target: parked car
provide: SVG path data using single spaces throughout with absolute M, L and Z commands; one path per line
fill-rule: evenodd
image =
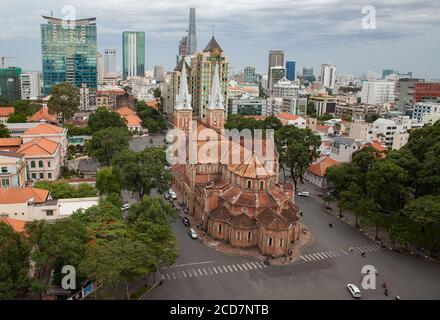
M 190 226 L 190 222 L 188 218 L 184 217 L 182 220 L 184 225 L 186 226 Z
M 190 228 L 189 230 L 189 234 L 192 239 L 196 239 L 198 238 L 197 234 L 193 228 Z
M 301 191 L 296 194 L 299 196 L 310 197 L 310 193 L 307 191 Z
M 124 203 L 126 204 L 122 205 L 121 209 L 122 211 L 127 210 L 132 206 L 128 203 Z
M 172 190 L 171 189 L 168 191 L 171 198 L 171 199 L 176 200 L 177 198 L 177 197 L 176 193 Z
M 357 286 L 353 284 L 347 284 L 347 288 L 350 293 L 354 298 L 359 299 L 362 297 L 361 292 Z
M 171 198 L 171 196 L 169 192 L 165 192 L 164 195 L 165 200 L 170 200 Z
M 165 166 L 164 169 L 168 171 L 171 171 L 172 170 L 171 166 Z

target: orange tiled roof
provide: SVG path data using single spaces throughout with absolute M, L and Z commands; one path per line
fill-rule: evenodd
M 22 143 L 22 139 L 20 138 L 0 138 L 0 147 L 1 147 L 20 146 Z
M 335 165 L 339 164 L 341 162 L 332 159 L 329 157 L 325 157 L 325 158 L 311 165 L 306 170 L 317 176 L 324 177 L 327 169 L 328 168 Z
M 22 145 L 17 151 L 17 153 L 21 153 L 27 156 L 38 155 L 53 155 L 57 149 L 59 145 L 59 143 L 53 141 L 45 138 L 44 137 L 40 137 L 35 139 L 34 139 Z
M 141 126 L 141 119 L 136 115 L 125 115 L 124 117 L 127 121 L 127 125 L 130 126 Z
M 153 100 L 145 102 L 145 105 L 148 107 L 153 108 L 157 110 L 158 110 L 158 102 L 156 100 Z
M 8 217 L 0 217 L 0 222 L 3 222 L 7 224 L 16 232 L 21 233 L 25 232 L 25 229 L 26 221 L 19 220 L 15 219 L 12 219 Z
M 60 127 L 53 125 L 45 123 L 44 123 L 32 128 L 31 128 L 25 131 L 23 135 L 35 135 L 54 134 L 58 134 L 62 133 L 64 129 Z
M 296 120 L 300 118 L 300 116 L 295 115 L 288 113 L 284 112 L 280 112 L 282 113 L 279 113 L 278 118 L 288 120 Z
M 0 189 L 0 204 L 4 204 L 23 203 L 27 202 L 29 199 L 33 198 L 35 203 L 44 203 L 47 199 L 49 192 L 48 190 L 41 189 L 30 187 L 23 188 L 14 188 Z
M 0 107 L 0 116 L 3 117 L 8 116 L 13 113 L 15 112 L 15 111 L 14 107 Z
M 378 141 L 375 140 L 365 144 L 364 146 L 369 146 L 380 152 L 385 152 L 387 149 L 387 147 L 382 144 Z
M 37 122 L 44 121 L 57 123 L 57 118 L 53 115 L 48 112 L 48 108 L 42 108 L 34 114 L 32 116 L 28 117 L 28 121 L 31 122 Z
M 136 113 L 130 108 L 126 106 L 125 106 L 121 108 L 120 108 L 116 111 L 118 114 L 122 116 L 123 115 L 135 115 Z

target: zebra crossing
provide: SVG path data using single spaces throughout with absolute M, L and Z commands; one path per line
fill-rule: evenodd
M 360 246 L 353 247 L 352 251 L 342 249 L 338 249 L 314 253 L 302 255 L 299 257 L 305 262 L 311 262 L 328 259 L 334 258 L 342 256 L 347 256 L 351 254 L 361 254 L 362 252 L 371 253 L 380 250 L 382 246 L 375 244 Z
M 162 279 L 167 281 L 180 280 L 195 278 L 204 278 L 212 276 L 225 274 L 237 272 L 243 272 L 250 271 L 267 268 L 267 266 L 263 262 L 257 261 L 253 261 L 255 262 L 250 262 L 238 264 L 218 265 L 206 266 L 208 265 L 200 266 L 195 266 L 186 268 L 176 269 L 169 269 L 162 270 Z

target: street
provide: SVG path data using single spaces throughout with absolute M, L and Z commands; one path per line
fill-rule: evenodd
M 352 283 L 361 288 L 363 299 L 393 299 L 397 294 L 403 299 L 440 299 L 440 266 L 415 257 L 380 248 L 377 243 L 334 216 L 324 211 L 315 190 L 308 183 L 300 186 L 305 187 L 313 194 L 310 198 L 296 197 L 297 204 L 304 213 L 303 222 L 314 237 L 313 243 L 302 250 L 300 260 L 294 263 L 280 266 L 266 266 L 260 261 L 250 258 L 225 255 L 189 237 L 188 230 L 179 218 L 173 225 L 179 248 L 179 256 L 174 266 L 162 270 L 164 280 L 163 285 L 144 298 L 153 300 L 168 299 L 192 299 L 196 300 L 211 299 L 227 300 L 258 299 L 352 299 L 346 288 L 347 283 Z M 364 265 L 372 265 L 379 270 L 376 290 L 363 290 L 361 284 L 362 275 L 361 270 Z M 385 296 L 382 285 L 385 280 L 389 285 L 389 297 Z M 355 247 L 353 252 L 347 251 L 350 246 Z M 361 256 L 361 251 L 366 251 L 366 257 Z M 329 228 L 329 223 L 333 223 L 333 228 Z

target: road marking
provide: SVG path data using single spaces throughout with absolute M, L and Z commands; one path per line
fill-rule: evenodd
M 192 278 L 192 275 L 190 271 L 188 271 L 189 276 Z
M 213 261 L 207 261 L 203 262 L 199 262 L 183 264 L 170 266 L 171 267 L 164 267 L 161 269 L 167 269 L 180 267 L 191 266 L 203 264 L 210 264 L 215 262 Z
M 231 272 L 233 272 L 232 268 L 228 265 L 228 269 L 229 268 Z
M 202 277 L 203 275 L 200 269 L 198 269 L 199 272 Z
M 319 255 L 323 256 L 325 260 L 326 259 L 329 258 L 324 252 L 320 252 Z
M 233 267 L 235 270 L 235 271 L 239 271 L 238 270 L 234 264 Z
M 167 277 L 170 282 L 171 279 L 168 273 L 167 272 Z
M 345 251 L 346 250 L 341 249 L 340 249 L 345 255 L 349 255 L 350 254 Z
M 228 271 L 224 265 L 223 268 L 227 274 Z
M 222 269 L 220 268 L 222 267 L 218 267 L 218 271 L 219 269 L 220 273 L 223 273 Z
M 308 260 L 303 256 L 300 257 L 305 261 L 308 262 Z
M 162 273 L 162 279 L 165 280 L 165 277 Z
M 207 276 L 208 274 L 205 268 L 203 268 L 204 271 Z
M 255 268 L 255 269 L 259 268 L 252 262 L 251 261 L 251 266 L 252 264 Z
M 310 260 L 316 261 L 317 259 L 310 254 L 311 255 L 306 255 L 306 257 Z
M 213 271 L 214 270 L 217 275 L 218 273 L 215 267 L 213 267 Z
M 185 272 L 186 271 L 182 271 L 185 278 L 186 280 L 187 276 Z
M 242 263 L 243 268 L 247 271 L 248 270 L 246 266 L 243 264 Z
M 252 270 L 252 266 L 248 263 L 245 264 L 251 269 L 249 270 Z
M 240 270 L 240 271 L 244 271 L 243 270 L 239 264 L 237 265 Z
M 312 254 L 312 256 L 314 256 L 318 259 L 316 260 L 320 260 L 320 257 L 316 254 Z

